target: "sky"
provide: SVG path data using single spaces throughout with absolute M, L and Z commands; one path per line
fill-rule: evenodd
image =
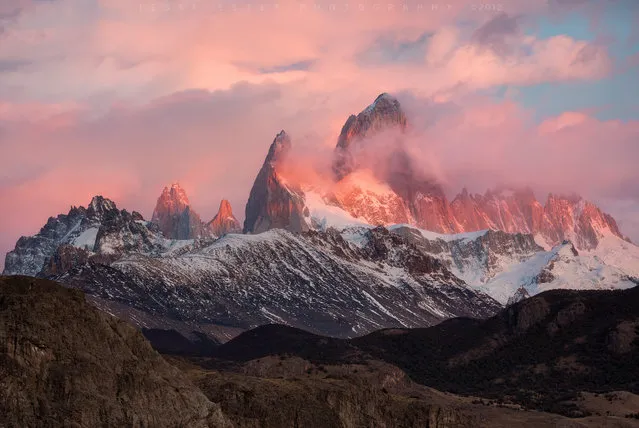
M 465 186 L 478 193 L 503 182 L 531 185 L 542 202 L 546 192 L 578 192 L 615 216 L 625 234 L 639 242 L 639 2 L 632 0 L 503 0 L 492 4 L 465 0 L 268 1 L 184 0 L 177 1 L 129 0 L 3 0 L 0 4 L 0 262 L 20 236 L 36 234 L 50 216 L 66 213 L 71 205 L 86 205 L 96 193 L 115 200 L 119 207 L 139 211 L 148 219 L 164 186 L 177 181 L 186 189 L 195 210 L 207 221 L 214 216 L 221 198 L 228 198 L 240 220 L 253 181 L 276 134 L 283 129 L 291 136 L 295 148 L 311 157 L 329 154 L 347 117 L 362 110 L 384 91 L 400 98 L 419 137 L 412 147 L 423 168 L 434 173 L 451 193 Z

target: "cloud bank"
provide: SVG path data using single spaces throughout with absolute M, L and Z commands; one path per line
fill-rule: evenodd
M 479 10 L 473 1 L 450 0 L 436 9 L 421 2 L 384 3 L 362 2 L 363 8 L 332 2 L 263 4 L 212 2 L 174 2 L 170 8 L 119 0 L 88 2 L 76 0 L 5 2 L 0 10 L 0 157 L 0 254 L 10 249 L 19 236 L 36 233 L 48 216 L 67 211 L 70 205 L 86 205 L 94 194 L 101 194 L 148 217 L 163 186 L 177 179 L 186 188 L 195 209 L 206 219 L 213 216 L 221 198 L 228 198 L 241 218 L 251 184 L 276 133 L 283 128 L 293 137 L 296 153 L 304 153 L 310 172 L 327 163 L 347 115 L 359 112 L 383 91 L 398 95 L 413 127 L 407 141 L 421 169 L 437 176 L 451 193 L 466 185 L 476 192 L 502 182 L 534 185 L 540 198 L 545 191 L 576 191 L 607 204 L 616 216 L 625 213 L 639 201 L 636 170 L 638 122 L 598 119 L 587 110 L 568 111 L 537 124 L 533 114 L 508 95 L 495 98 L 490 90 L 599 81 L 615 74 L 618 65 L 607 45 L 567 34 L 539 35 L 535 23 L 556 9 L 545 1 L 509 0 L 490 10 Z M 639 240 L 637 224 L 620 218 L 622 230 Z M 562 4 L 562 13 L 569 14 L 571 9 Z

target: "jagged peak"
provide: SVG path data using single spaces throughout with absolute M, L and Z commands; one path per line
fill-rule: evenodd
M 224 219 L 228 218 L 232 218 L 235 219 L 230 202 L 226 199 L 222 199 L 220 203 L 218 211 L 215 217 L 216 218 Z
M 488 199 L 506 199 L 511 198 L 531 200 L 536 201 L 536 198 L 533 189 L 529 186 L 515 186 L 501 185 L 496 187 L 488 189 L 485 193 L 484 197 Z
M 457 200 L 465 201 L 471 199 L 471 196 L 467 188 L 465 187 L 463 187 L 461 191 L 453 200 L 453 202 Z
M 404 114 L 402 110 L 401 105 L 397 99 L 389 94 L 385 92 L 377 96 L 374 101 L 363 110 L 359 115 L 368 114 L 374 112 L 378 112 L 383 115 L 390 113 L 396 113 L 400 114 L 403 119 L 405 119 Z
M 100 213 L 116 209 L 116 204 L 111 200 L 100 195 L 95 195 L 92 199 L 88 206 L 88 211 L 95 213 Z
M 158 199 L 158 204 L 160 204 L 167 201 L 171 201 L 176 204 L 184 206 L 189 206 L 190 204 L 187 193 L 181 185 L 176 181 L 169 186 L 165 186 L 160 197 Z
M 281 161 L 288 153 L 292 146 L 292 142 L 290 136 L 282 129 L 276 136 L 273 141 L 269 149 L 265 162 L 272 164 Z
M 233 214 L 231 205 L 229 201 L 225 199 L 222 199 L 217 213 L 213 219 L 206 225 L 215 235 L 220 236 L 229 233 L 241 232 L 242 227 Z
M 372 104 L 368 106 L 356 116 L 351 114 L 340 131 L 336 147 L 336 156 L 333 167 L 337 180 L 341 179 L 356 169 L 356 162 L 348 151 L 350 146 L 353 141 L 361 140 L 382 131 L 399 128 L 403 133 L 406 129 L 407 125 L 407 119 L 398 100 L 384 92 L 377 97 Z
M 389 94 L 385 92 L 379 95 L 375 100 L 357 115 L 350 115 L 342 129 L 341 135 L 345 137 L 353 132 L 362 133 L 361 137 L 364 137 L 369 127 L 378 128 L 381 124 L 375 127 L 375 122 L 386 122 L 400 125 L 403 129 L 406 125 L 406 117 L 398 100 Z M 371 122 L 371 117 L 377 118 Z
M 385 92 L 384 92 L 379 95 L 376 98 L 373 102 L 373 103 L 369 105 L 367 109 L 373 109 L 383 104 L 392 105 L 397 107 L 401 106 L 399 102 L 396 98 Z
M 562 201 L 566 201 L 573 204 L 577 204 L 584 199 L 578 194 L 576 193 L 558 193 L 560 194 L 553 193 L 549 193 L 547 200 L 549 202 Z

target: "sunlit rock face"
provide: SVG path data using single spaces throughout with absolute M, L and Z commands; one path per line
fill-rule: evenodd
M 165 187 L 157 202 L 152 218 L 152 222 L 157 224 L 166 238 L 183 240 L 192 239 L 205 235 L 205 228 L 199 216 L 190 206 L 189 200 L 185 191 L 178 183 L 174 183 L 171 187 Z
M 418 171 L 403 144 L 408 124 L 400 103 L 385 92 L 358 115 L 351 115 L 343 127 L 334 152 L 333 169 L 337 182 L 334 203 L 354 217 L 372 225 L 410 224 L 429 231 L 447 234 L 491 229 L 512 233 L 525 233 L 538 236 L 550 247 L 569 239 L 580 249 L 594 249 L 603 237 L 612 235 L 623 239 L 615 220 L 593 204 L 577 196 L 564 196 L 550 195 L 545 205 L 539 202 L 530 188 L 515 188 L 503 187 L 486 191 L 483 195 L 470 193 L 465 189 L 449 202 L 441 185 L 425 171 Z
M 544 223 L 543 227 L 540 231 L 547 241 L 554 243 L 560 242 L 566 239 L 572 240 L 578 249 L 591 249 L 596 248 L 601 238 L 612 235 L 623 238 L 615 220 L 609 215 L 602 212 L 596 205 L 577 196 L 559 196 L 550 194 L 544 208 L 544 213 L 548 221 Z
M 335 152 L 335 157 L 333 167 L 334 172 L 338 180 L 342 179 L 357 168 L 357 161 L 351 151 L 353 143 L 374 135 L 381 131 L 396 128 L 402 131 L 406 129 L 407 123 L 406 116 L 402 109 L 398 100 L 386 93 L 381 93 L 372 104 L 356 116 L 352 114 L 346 122 L 341 131 Z
M 207 227 L 214 236 L 222 236 L 228 233 L 238 233 L 242 231 L 242 227 L 239 222 L 234 216 L 230 202 L 224 198 L 220 204 L 218 212 L 214 218 L 207 225 Z
M 398 100 L 384 92 L 376 98 L 374 102 L 356 116 L 351 114 L 343 127 L 336 146 L 334 156 L 333 169 L 341 196 L 341 207 L 357 218 L 362 218 L 372 224 L 388 224 L 409 223 L 431 230 L 443 233 L 453 233 L 459 231 L 448 201 L 440 185 L 434 180 L 424 177 L 417 173 L 411 160 L 402 144 L 402 134 L 406 131 L 408 124 L 406 116 Z M 365 150 L 370 138 L 389 139 L 382 142 L 381 146 L 370 149 L 379 153 L 368 153 L 367 165 L 362 165 L 360 157 Z
M 246 213 L 244 227 L 244 233 L 260 233 L 270 229 L 278 228 L 285 229 L 295 232 L 309 231 L 309 226 L 304 203 L 304 192 L 294 183 L 288 182 L 279 170 L 278 166 L 285 161 L 290 151 L 292 144 L 290 137 L 282 130 L 275 138 L 270 148 L 264 163 L 258 174 L 252 187 L 246 207 Z

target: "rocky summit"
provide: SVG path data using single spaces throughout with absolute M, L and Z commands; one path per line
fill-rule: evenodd
M 276 228 L 282 228 L 297 232 L 301 232 L 309 230 L 304 207 L 304 196 L 302 190 L 292 183 L 288 183 L 279 171 L 279 165 L 286 160 L 292 145 L 291 139 L 283 129 L 273 140 L 263 165 L 259 172 L 251 189 L 246 207 L 244 226 L 244 233 L 257 233 Z
M 242 233 L 242 227 L 239 221 L 234 216 L 230 202 L 224 198 L 220 204 L 219 210 L 215 216 L 207 225 L 207 227 L 214 236 L 221 236 L 230 233 Z
M 411 224 L 421 229 L 444 234 L 470 232 L 488 229 L 536 235 L 548 248 L 570 239 L 578 249 L 593 250 L 606 235 L 628 240 L 621 233 L 615 220 L 591 202 L 574 195 L 549 195 L 544 205 L 539 202 L 531 189 L 504 187 L 488 190 L 482 195 L 469 193 L 465 188 L 450 202 L 436 179 L 419 172 L 403 145 L 403 137 L 410 132 L 409 122 L 398 100 L 384 92 L 370 105 L 357 115 L 351 115 L 343 126 L 334 151 L 333 169 L 336 183 L 330 190 L 321 195 L 330 211 L 334 206 L 361 222 L 373 225 Z M 271 228 L 287 228 L 294 231 L 305 230 L 314 223 L 309 217 L 304 190 L 276 174 L 270 154 L 254 185 L 247 207 L 247 222 L 244 231 L 261 231 Z M 291 144 L 290 138 L 286 135 L 285 142 L 278 151 L 287 152 Z M 366 147 L 376 138 L 382 138 L 382 142 L 375 142 L 384 149 Z
M 101 196 L 97 196 L 92 199 L 87 208 L 81 207 L 72 207 L 68 213 L 49 218 L 47 222 L 35 236 L 20 238 L 16 244 L 15 249 L 6 255 L 4 275 L 18 274 L 35 276 L 41 274 L 43 269 L 55 260 L 54 255 L 58 254 L 58 259 L 65 258 L 64 253 L 71 254 L 62 247 L 74 247 L 74 256 L 83 257 L 79 254 L 101 254 L 103 260 L 116 259 L 126 252 L 137 252 L 158 253 L 163 246 L 164 238 L 155 224 L 144 221 L 141 214 L 118 209 L 114 202 Z
M 199 216 L 191 207 L 186 192 L 178 183 L 174 183 L 169 187 L 165 187 L 157 201 L 152 217 L 151 221 L 157 224 L 165 237 L 172 239 L 195 239 L 205 234 L 205 229 Z
M 336 148 L 333 169 L 338 180 L 342 179 L 357 168 L 357 160 L 353 153 L 353 145 L 384 130 L 389 129 L 396 128 L 402 131 L 407 127 L 407 119 L 398 100 L 386 93 L 382 93 L 375 100 L 375 101 L 359 114 L 349 116 L 340 133 Z

